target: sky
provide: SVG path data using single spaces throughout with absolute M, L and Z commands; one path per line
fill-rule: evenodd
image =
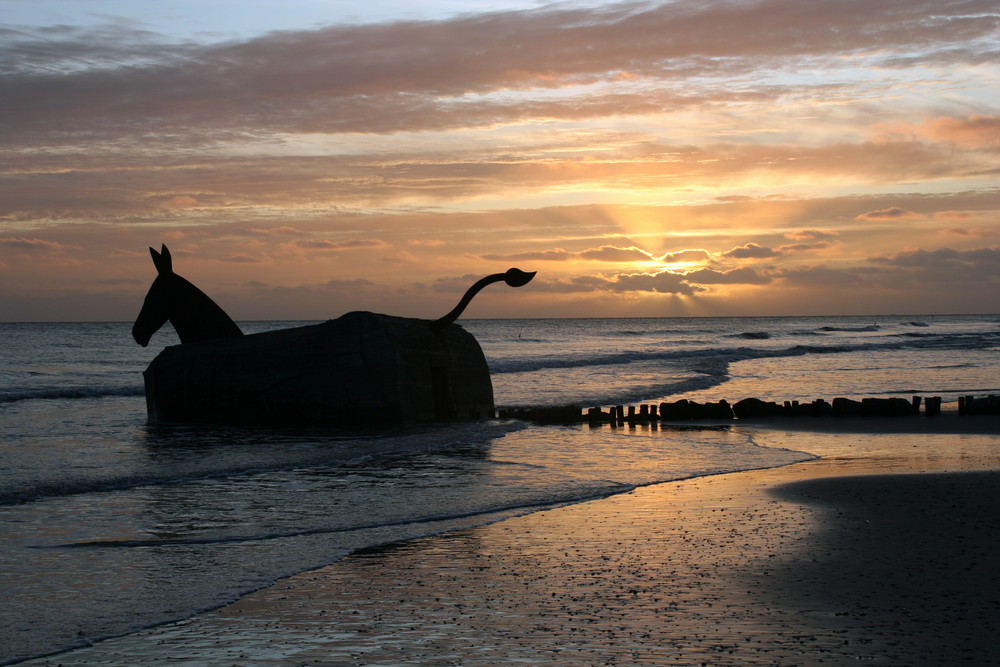
M 489 287 L 467 309 L 466 317 L 634 317 L 999 313 L 1000 299 L 1000 9 L 995 0 L 687 0 L 642 2 L 236 0 L 0 0 L 0 321 L 133 320 L 156 273 L 147 248 L 170 247 L 175 271 L 200 287 L 237 320 L 330 319 L 354 309 L 436 319 L 478 278 L 514 267 L 539 273 L 525 288 Z

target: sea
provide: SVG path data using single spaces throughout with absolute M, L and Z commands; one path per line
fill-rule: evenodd
M 716 425 L 598 427 L 582 424 L 547 426 L 506 419 L 426 425 L 268 429 L 149 423 L 141 372 L 161 349 L 179 342 L 168 324 L 145 349 L 133 343 L 128 322 L 107 323 L 0 323 L 0 636 L 0 664 L 10 664 L 186 618 L 226 604 L 288 576 L 329 565 L 360 549 L 400 542 L 629 491 L 640 486 L 693 477 L 785 465 L 814 458 L 812 452 L 760 444 L 750 431 Z M 942 316 L 464 320 L 459 323 L 479 340 L 490 367 L 497 408 L 562 406 L 605 407 L 687 399 L 703 402 L 754 397 L 772 401 L 876 397 L 940 396 L 946 405 L 963 395 L 1000 394 L 1000 315 Z M 245 333 L 299 326 L 304 322 L 243 322 Z

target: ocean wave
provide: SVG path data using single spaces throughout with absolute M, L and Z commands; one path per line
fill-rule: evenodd
M 548 356 L 524 359 L 488 359 L 491 372 L 500 374 L 509 373 L 521 373 L 552 369 L 561 369 L 582 368 L 594 366 L 614 366 L 643 361 L 702 358 L 724 355 L 731 356 L 735 351 L 722 348 L 713 348 L 705 350 L 651 350 L 626 350 L 619 352 L 596 354 L 561 356 Z
M 620 365 L 661 360 L 667 362 L 683 362 L 686 368 L 694 370 L 707 359 L 721 359 L 728 363 L 751 359 L 880 350 L 894 350 L 910 348 L 965 349 L 988 349 L 1000 343 L 1000 335 L 994 332 L 952 333 L 917 332 L 909 331 L 873 338 L 856 339 L 848 338 L 837 339 L 826 334 L 819 334 L 815 344 L 801 344 L 780 348 L 754 347 L 752 343 L 754 339 L 765 340 L 769 339 L 750 332 L 729 335 L 747 341 L 747 345 L 694 348 L 685 346 L 679 347 L 668 342 L 642 349 L 627 349 L 589 354 L 570 353 L 545 355 L 517 359 L 507 358 L 503 359 L 487 358 L 493 374 L 526 373 L 548 370 Z M 842 328 L 838 331 L 873 331 L 881 330 L 876 327 Z
M 871 344 L 849 345 L 800 345 L 779 349 L 761 349 L 749 347 L 725 347 L 698 349 L 664 350 L 628 350 L 620 352 L 582 356 L 544 357 L 519 360 L 490 360 L 490 369 L 494 374 L 523 373 L 556 369 L 622 365 L 635 362 L 661 361 L 685 361 L 688 369 L 695 370 L 709 360 L 717 360 L 728 364 L 737 361 L 768 357 L 796 356 L 811 353 L 834 353 L 867 349 Z
M 876 324 L 859 327 L 842 327 L 824 326 L 819 328 L 819 331 L 828 332 L 874 332 L 879 331 L 882 329 Z
M 765 332 L 743 332 L 737 335 L 738 337 L 746 339 L 755 340 L 766 340 L 771 338 L 772 334 Z
M 441 450 L 452 450 L 460 446 L 475 447 L 479 444 L 521 429 L 524 425 L 484 421 L 395 431 L 373 432 L 361 427 L 356 431 L 344 427 L 333 437 L 307 429 L 277 429 L 265 431 L 211 425 L 155 424 L 150 426 L 144 445 L 152 458 L 161 460 L 154 467 L 122 471 L 112 468 L 93 469 L 88 476 L 67 477 L 55 470 L 56 476 L 37 477 L 31 480 L 6 478 L 0 489 L 0 505 L 13 505 L 82 494 L 115 492 L 146 487 L 163 486 L 210 480 L 219 480 L 261 473 L 281 473 L 310 468 L 345 468 L 404 459 Z
M 24 388 L 0 391 L 0 404 L 29 400 L 84 399 L 130 396 L 142 396 L 146 393 L 142 386 L 113 387 L 92 386 L 74 386 L 70 387 L 50 387 L 35 389 Z
M 284 532 L 275 532 L 256 535 L 235 535 L 183 538 L 153 538 L 129 540 L 94 540 L 29 547 L 36 549 L 90 548 L 120 548 L 178 546 L 267 541 L 314 535 L 330 534 L 446 521 L 521 510 L 535 510 L 543 507 L 588 501 L 628 492 L 635 489 L 636 485 L 616 482 L 608 480 L 582 492 L 556 495 L 518 503 L 487 505 L 463 512 L 454 512 L 369 523 L 302 529 Z

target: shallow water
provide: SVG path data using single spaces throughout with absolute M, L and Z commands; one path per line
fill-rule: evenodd
M 285 576 L 329 564 L 355 550 L 484 523 L 667 480 L 779 465 L 810 458 L 808 439 L 770 440 L 768 448 L 738 429 L 540 427 L 501 421 L 399 428 L 337 429 L 251 429 L 152 425 L 146 422 L 140 372 L 161 346 L 176 341 L 168 330 L 157 333 L 150 350 L 134 346 L 126 323 L 103 324 L 0 324 L 9 352 L 0 365 L 0 579 L 0 662 L 41 654 L 189 616 L 227 602 Z M 945 402 L 965 393 L 998 393 L 1000 324 L 992 317 L 950 317 L 913 324 L 907 317 L 878 322 L 855 318 L 775 318 L 692 320 L 552 320 L 470 321 L 463 325 L 479 339 L 491 366 L 497 405 L 600 405 L 685 398 L 734 401 L 749 395 L 771 399 L 883 395 L 915 391 L 944 394 Z M 245 332 L 281 327 L 288 323 L 247 323 Z

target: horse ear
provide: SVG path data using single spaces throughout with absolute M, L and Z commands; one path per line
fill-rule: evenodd
M 154 265 L 156 267 L 159 274 L 167 274 L 172 273 L 172 259 L 170 253 L 165 244 L 161 244 L 161 252 L 158 253 L 155 249 L 151 247 L 149 248 Z

